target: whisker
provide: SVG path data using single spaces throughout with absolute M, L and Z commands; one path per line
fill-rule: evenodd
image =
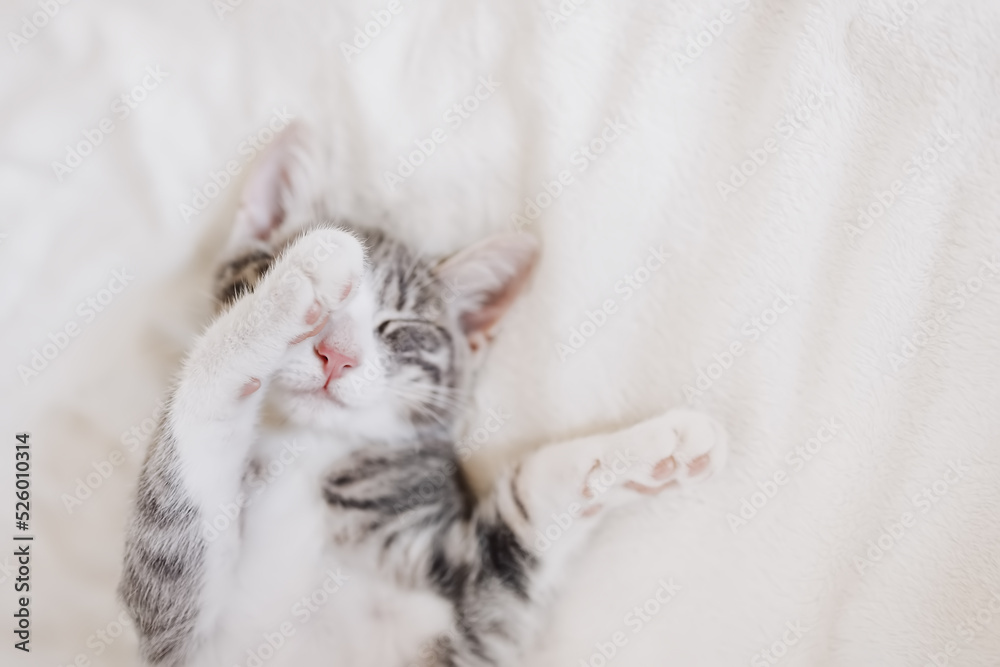
M 462 407 L 459 403 L 449 397 L 425 391 L 420 391 L 412 387 L 389 387 L 389 392 L 401 399 L 410 408 L 424 415 L 431 417 L 443 426 L 450 427 L 451 420 L 445 421 L 446 418 L 451 416 Z M 433 385 L 427 385 L 424 389 L 433 388 Z

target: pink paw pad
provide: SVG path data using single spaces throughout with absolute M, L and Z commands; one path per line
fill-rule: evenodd
M 314 325 L 312 329 L 291 340 L 289 344 L 296 344 L 316 335 L 324 328 L 329 318 L 329 314 L 324 314 L 322 307 L 318 302 L 314 302 L 306 314 L 305 319 L 306 324 L 310 325 Z
M 240 394 L 240 398 L 244 398 L 249 396 L 259 390 L 262 385 L 260 380 L 256 378 L 251 378 L 243 387 Z

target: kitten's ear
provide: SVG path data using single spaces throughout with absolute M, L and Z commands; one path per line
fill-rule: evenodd
M 230 245 L 242 245 L 256 241 L 267 242 L 274 231 L 280 227 L 285 220 L 283 197 L 289 185 L 290 177 L 289 171 L 293 162 L 295 150 L 299 144 L 301 130 L 293 123 L 279 135 L 262 153 L 255 164 L 245 185 L 231 235 Z
M 474 351 L 491 338 L 494 328 L 524 286 L 538 257 L 538 241 L 527 233 L 497 235 L 486 239 L 444 260 L 433 271 L 445 285 L 444 299 L 459 311 L 462 326 Z

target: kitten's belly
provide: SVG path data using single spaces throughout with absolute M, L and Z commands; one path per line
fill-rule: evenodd
M 341 589 L 312 607 L 288 600 L 286 595 L 277 600 L 251 595 L 240 596 L 244 609 L 233 608 L 226 615 L 226 630 L 218 635 L 198 667 L 401 667 L 415 665 L 422 650 L 431 645 L 432 639 L 444 632 L 447 624 L 447 608 L 441 600 L 426 594 L 405 593 L 389 589 L 384 583 L 353 576 Z
M 366 571 L 347 567 L 330 545 L 325 519 L 327 508 L 320 494 L 320 474 L 324 462 L 305 457 L 270 481 L 244 511 L 243 540 L 235 588 L 230 599 L 222 604 L 223 613 L 211 640 L 194 663 L 198 667 L 308 667 L 315 666 L 400 667 L 413 663 L 422 649 L 450 626 L 450 609 L 442 599 L 428 592 L 404 591 Z

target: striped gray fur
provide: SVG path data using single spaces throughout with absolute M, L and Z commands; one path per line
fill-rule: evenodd
M 527 610 L 531 601 L 531 579 L 537 557 L 518 539 L 493 502 L 478 502 L 466 483 L 449 443 L 435 443 L 418 450 L 395 451 L 372 448 L 341 461 L 326 477 L 322 494 L 328 505 L 343 516 L 337 525 L 350 526 L 354 540 L 374 540 L 379 547 L 381 563 L 391 563 L 392 574 L 403 585 L 432 589 L 452 604 L 457 630 L 449 639 L 451 659 L 458 665 L 492 665 L 496 656 L 490 654 L 487 637 L 515 639 L 520 631 L 518 615 Z M 417 563 L 404 560 L 411 543 L 429 536 L 431 547 Z M 485 608 L 504 610 L 502 619 L 482 612 Z
M 433 276 L 433 264 L 382 232 L 358 230 L 366 242 L 369 275 L 381 306 L 394 314 L 375 328 L 388 353 L 385 371 L 391 380 L 398 378 L 426 387 L 410 414 L 417 439 L 407 443 L 374 443 L 337 462 L 323 477 L 322 495 L 331 516 L 330 541 L 338 550 L 376 544 L 386 574 L 401 586 L 434 592 L 452 607 L 456 626 L 426 651 L 421 665 L 474 667 L 500 664 L 502 646 L 523 640 L 525 614 L 531 610 L 536 556 L 520 541 L 493 497 L 481 502 L 472 494 L 459 466 L 451 436 L 465 400 L 463 358 L 456 349 L 461 332 L 444 321 L 443 285 Z M 204 580 L 206 540 L 199 530 L 202 517 L 180 483 L 175 435 L 169 430 L 171 406 L 158 430 L 142 470 L 134 516 L 129 527 L 120 595 L 137 624 L 144 658 L 151 666 L 180 667 L 190 656 Z M 271 252 L 255 250 L 230 260 L 218 270 L 215 291 L 221 309 L 251 293 L 280 251 L 280 246 Z M 414 560 L 408 547 L 421 540 L 430 546 Z M 515 496 L 516 506 L 522 507 L 512 484 L 500 485 Z
M 199 531 L 200 513 L 184 492 L 179 477 L 177 454 L 173 437 L 162 420 L 146 458 L 139 484 L 134 515 L 127 534 L 123 574 L 119 589 L 121 597 L 136 623 L 142 642 L 143 657 L 151 664 L 169 666 L 182 665 L 197 616 L 197 601 L 203 582 L 204 540 Z

